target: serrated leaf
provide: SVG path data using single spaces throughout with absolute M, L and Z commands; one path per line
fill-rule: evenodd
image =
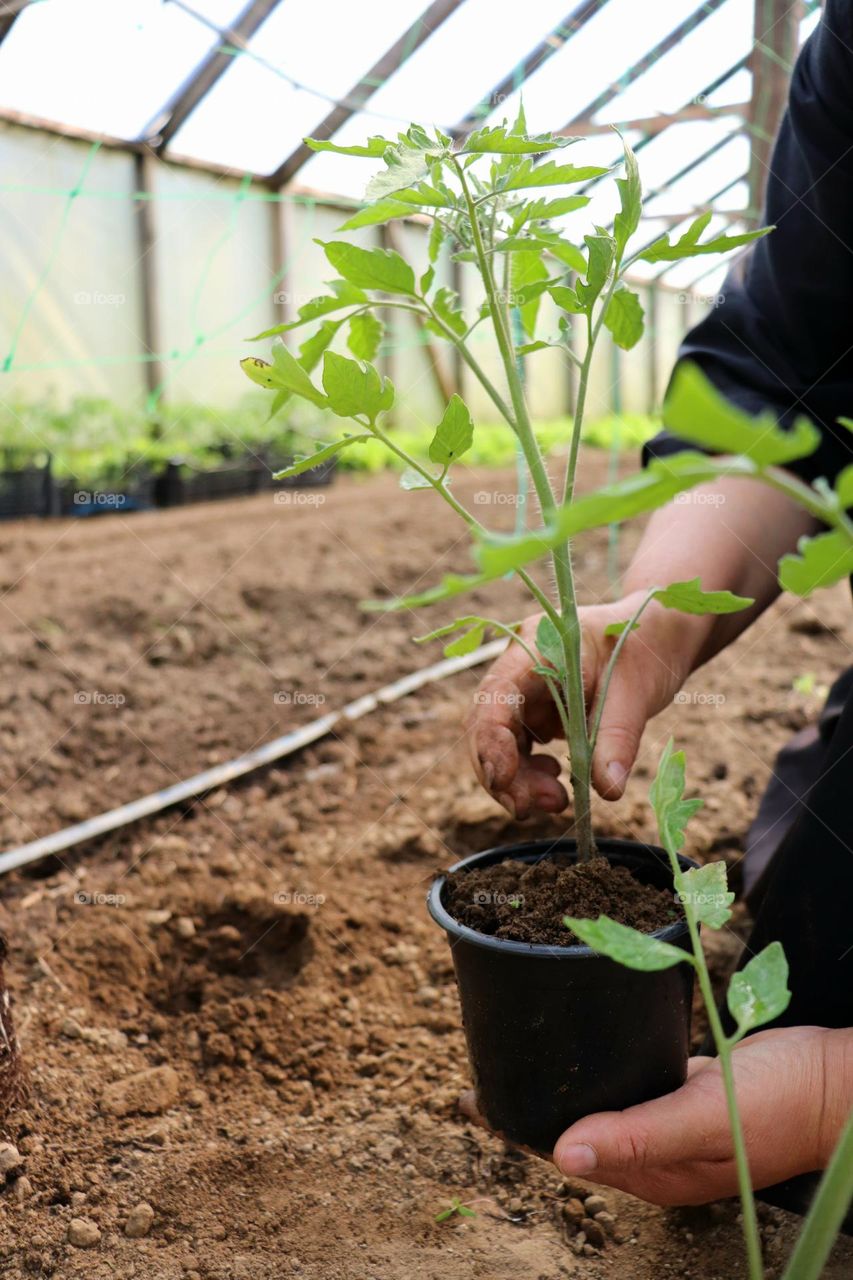
M 475 615 L 469 615 L 458 619 L 423 636 L 414 638 L 417 644 L 426 643 L 461 631 L 463 633 L 444 647 L 443 654 L 447 657 L 461 656 L 474 651 L 482 644 L 486 629 L 490 624 L 489 620 Z
M 798 543 L 798 553 L 784 555 L 779 562 L 779 581 L 783 588 L 801 597 L 807 596 L 820 587 L 829 586 L 853 573 L 853 543 L 841 530 L 831 530 L 812 537 L 802 536 Z
M 603 634 L 607 637 L 618 637 L 624 633 L 629 627 L 632 631 L 641 628 L 639 622 L 631 622 L 624 620 L 625 621 L 614 622 L 607 625 L 604 630 Z
M 427 606 L 454 598 L 478 587 L 490 580 L 483 575 L 469 575 L 447 574 L 436 586 L 412 595 L 383 600 L 363 601 L 361 607 L 370 612 L 390 612 Z
M 586 279 L 577 281 L 576 293 L 584 309 L 590 310 L 607 283 L 614 262 L 615 246 L 612 236 L 605 234 L 585 235 L 588 253 L 585 273 Z
M 379 414 L 391 408 L 394 400 L 394 386 L 370 364 L 364 365 L 328 350 L 324 355 L 323 383 L 328 399 L 328 406 L 339 416 L 365 415 L 372 424 Z
M 674 243 L 670 242 L 669 236 L 665 234 L 639 255 L 639 259 L 652 263 L 667 261 L 675 261 L 701 255 L 723 253 L 753 242 L 769 233 L 775 227 L 767 227 L 731 236 L 722 234 L 700 244 L 699 238 L 711 219 L 711 213 L 705 213 L 695 220 L 687 231 Z
M 565 215 L 589 204 L 591 197 L 580 195 L 576 195 L 549 199 L 545 197 L 541 197 L 512 210 L 514 217 L 512 228 L 513 234 L 517 233 L 525 223 L 543 221 Z
M 626 287 L 622 286 L 613 291 L 604 313 L 604 323 L 610 332 L 616 345 L 625 350 L 632 349 L 644 334 L 644 310 L 637 293 Z
M 834 491 L 840 508 L 846 510 L 853 506 L 853 465 L 849 465 L 840 472 L 835 481 Z
M 247 340 L 255 341 L 275 336 L 313 321 L 333 312 L 349 306 L 363 304 L 368 301 L 369 296 L 346 280 L 336 280 L 328 283 L 332 293 L 328 295 L 318 295 L 299 308 L 297 320 L 274 326 Z
M 245 374 L 255 383 L 266 388 L 295 394 L 310 401 L 319 407 L 326 407 L 326 397 L 314 386 L 305 370 L 284 345 L 279 342 L 274 345 L 272 353 L 274 359 L 271 364 L 253 357 L 244 358 L 240 363 Z
M 737 1025 L 738 1034 L 742 1035 L 778 1017 L 788 1006 L 791 996 L 787 983 L 789 968 L 781 943 L 775 940 L 749 961 L 744 968 L 733 975 L 727 993 L 728 1008 Z
M 452 289 L 447 286 L 443 286 L 437 290 L 432 302 L 433 309 L 446 326 L 459 337 L 463 337 L 468 329 L 465 318 L 460 306 L 458 294 Z M 448 336 L 430 322 L 428 326 L 443 337 Z
M 805 417 L 798 417 L 790 429 L 782 429 L 771 412 L 754 418 L 723 397 L 695 364 L 684 362 L 676 369 L 663 409 L 664 425 L 679 437 L 719 453 L 745 455 L 760 465 L 782 465 L 809 455 L 817 448 L 821 438 L 818 429 Z
M 552 621 L 547 615 L 543 615 L 537 626 L 536 639 L 536 648 L 540 654 L 551 667 L 556 668 L 556 673 L 561 673 L 565 667 L 565 661 L 562 640 L 558 630 Z
M 410 187 L 425 177 L 429 170 L 429 160 L 426 152 L 401 146 L 387 148 L 383 156 L 387 167 L 373 176 L 368 183 L 365 192 L 365 201 L 372 202 L 384 199 L 394 193 Z
M 396 145 L 395 141 L 379 136 L 372 136 L 365 145 L 342 146 L 328 140 L 305 138 L 304 142 L 313 151 L 318 152 L 327 151 L 342 155 L 367 158 L 381 158 L 387 149 Z
M 279 480 L 298 475 L 321 464 L 342 450 L 353 444 L 362 442 L 373 438 L 368 432 L 363 434 L 347 436 L 322 448 L 313 454 L 297 458 L 293 464 L 274 474 L 273 479 Z
M 700 799 L 685 800 L 683 796 L 685 781 L 685 759 L 683 751 L 675 752 L 673 739 L 671 737 L 662 753 L 656 776 L 648 794 L 656 816 L 661 842 L 672 856 L 677 855 L 684 844 L 684 831 L 689 820 L 703 805 Z
M 315 332 L 300 345 L 298 362 L 305 371 L 309 373 L 316 367 L 325 351 L 329 346 L 347 318 L 332 320 L 326 320 L 319 326 Z M 354 317 L 352 323 L 359 317 Z
M 454 393 L 449 401 L 429 448 L 429 457 L 431 461 L 445 467 L 458 460 L 472 445 L 474 428 L 470 413 L 465 403 L 459 395 Z
M 620 212 L 616 214 L 614 221 L 614 234 L 617 261 L 621 262 L 627 243 L 638 227 L 642 212 L 642 193 L 640 177 L 636 158 L 630 145 L 622 138 L 624 154 L 625 177 L 615 180 L 620 193 L 621 207 Z
M 701 587 L 701 582 L 698 576 L 691 580 L 671 584 L 654 592 L 654 599 L 669 608 L 696 615 L 734 613 L 754 604 L 754 599 L 739 596 L 726 590 L 705 592 Z
M 445 231 L 441 222 L 434 220 L 432 226 L 428 243 L 428 257 L 431 264 L 436 263 L 439 256 L 440 251 L 445 235 Z
M 540 295 L 550 277 L 543 261 L 542 251 L 515 253 L 510 260 L 510 285 L 513 295 L 518 294 L 517 307 L 524 332 L 532 338 L 535 334 L 536 321 L 540 303 Z M 531 289 L 526 297 L 525 292 L 529 285 Z
M 726 866 L 723 861 L 715 861 L 689 870 L 682 875 L 682 887 L 679 897 L 682 904 L 691 908 L 695 919 L 713 929 L 722 928 L 732 916 L 731 907 L 736 895 L 728 890 Z
M 411 216 L 413 211 L 411 205 L 403 202 L 398 199 L 386 198 L 361 210 L 340 226 L 339 231 L 349 231 L 368 226 L 383 224 L 397 218 Z
M 582 314 L 585 309 L 574 288 L 563 285 L 548 286 L 548 292 L 556 304 L 563 310 L 573 314 Z
M 459 151 L 460 155 L 489 153 L 514 155 L 539 154 L 572 145 L 577 139 L 569 137 L 556 136 L 550 133 L 532 136 L 527 136 L 509 130 L 506 122 L 497 126 L 485 127 L 471 134 L 466 138 Z
M 682 962 L 692 962 L 689 953 L 680 948 L 617 922 L 601 914 L 597 920 L 583 920 L 565 916 L 562 922 L 584 943 L 598 953 L 626 967 L 645 972 L 664 970 Z
M 603 176 L 607 173 L 608 169 L 595 166 L 574 166 L 570 164 L 560 164 L 552 160 L 535 166 L 531 159 L 518 164 L 500 186 L 501 192 L 547 186 L 569 184 L 586 181 Z
M 430 265 L 421 276 L 419 282 L 420 291 L 422 295 L 426 295 L 431 287 L 435 276 L 435 270 L 434 266 Z
M 359 359 L 369 361 L 375 357 L 382 340 L 384 329 L 382 322 L 372 313 L 366 312 L 354 315 L 350 321 L 350 326 L 347 344 L 350 351 Z
M 394 251 L 379 248 L 365 249 L 347 242 L 337 241 L 324 242 L 318 239 L 314 241 L 323 248 L 329 261 L 344 279 L 361 289 L 375 289 L 394 294 L 415 295 L 415 281 L 413 269 L 402 256 Z

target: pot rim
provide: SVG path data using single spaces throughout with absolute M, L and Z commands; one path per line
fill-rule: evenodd
M 543 943 L 530 943 L 499 938 L 482 933 L 456 920 L 445 907 L 440 898 L 447 878 L 444 873 L 434 879 L 427 896 L 427 907 L 432 919 L 443 928 L 448 935 L 451 947 L 462 941 L 490 950 L 510 955 L 524 955 L 543 959 L 602 960 L 606 958 L 585 944 L 559 947 Z M 517 856 L 519 861 L 537 862 L 554 851 L 576 851 L 577 843 L 573 837 L 561 836 L 514 842 L 466 856 L 448 868 L 449 872 L 489 865 L 510 856 Z M 668 856 L 661 847 L 616 837 L 603 837 L 598 841 L 599 851 L 607 857 L 610 853 L 633 856 L 641 861 L 661 861 L 668 869 Z M 676 944 L 688 934 L 687 922 L 683 920 L 665 926 L 648 935 L 656 939 Z M 682 870 L 694 869 L 700 864 L 682 854 L 677 856 Z

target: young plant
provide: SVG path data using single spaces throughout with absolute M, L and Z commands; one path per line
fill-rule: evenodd
M 455 1216 L 464 1217 L 476 1217 L 476 1211 L 463 1204 L 458 1197 L 454 1197 L 449 1206 L 435 1215 L 435 1222 L 440 1223 L 449 1220 Z
M 581 860 L 595 853 L 590 804 L 592 756 L 606 688 L 625 635 L 618 636 L 600 702 L 587 718 L 581 664 L 581 636 L 571 543 L 574 534 L 592 523 L 610 524 L 659 504 L 691 483 L 682 471 L 668 492 L 657 471 L 652 493 L 642 477 L 635 500 L 574 498 L 593 353 L 604 331 L 622 349 L 631 349 L 643 335 L 643 307 L 627 278 L 634 261 L 667 262 L 734 249 L 766 232 L 701 239 L 712 215 L 703 213 L 674 244 L 666 235 L 649 244 L 638 237 L 642 211 L 640 175 L 633 152 L 625 143 L 623 175 L 616 179 L 620 208 L 610 227 L 595 226 L 579 245 L 567 236 L 559 220 L 590 203 L 580 186 L 608 175 L 601 166 L 567 164 L 561 154 L 578 139 L 549 134 L 529 135 L 522 112 L 514 125 L 485 126 L 460 142 L 414 124 L 394 140 L 374 136 L 363 146 L 340 147 L 332 142 L 307 140 L 311 147 L 385 162 L 366 188 L 367 205 L 341 227 L 350 232 L 417 215 L 429 222 L 428 265 L 420 274 L 400 252 L 337 240 L 319 241 L 337 275 L 326 293 L 305 303 L 295 320 L 256 335 L 266 339 L 311 323 L 317 326 L 295 355 L 280 341 L 274 344 L 271 363 L 250 356 L 240 363 L 250 380 L 275 392 L 274 413 L 294 395 L 357 426 L 279 475 L 295 475 L 343 450 L 377 438 L 405 464 L 403 487 L 433 490 L 471 530 L 480 573 L 449 576 L 436 588 L 374 607 L 411 608 L 446 600 L 509 572 L 516 574 L 543 613 L 531 659 L 553 695 L 568 743 L 576 837 Z M 506 538 L 491 532 L 452 494 L 451 471 L 472 445 L 475 422 L 460 395 L 451 396 L 424 459 L 407 453 L 386 423 L 396 395 L 392 383 L 373 366 L 383 335 L 382 314 L 391 309 L 414 314 L 432 336 L 453 345 L 517 440 L 536 494 L 544 526 L 540 532 Z M 562 479 L 555 487 L 531 418 L 518 362 L 547 347 L 558 347 L 578 369 L 577 403 Z M 727 592 L 704 593 L 698 580 L 655 587 L 648 598 L 690 613 L 729 612 L 752 603 Z M 424 639 L 462 633 L 446 647 L 451 654 L 475 649 L 489 628 L 515 636 L 516 627 L 468 614 Z M 466 312 L 456 292 L 438 281 L 441 254 L 475 267 L 481 292 L 475 312 Z M 500 387 L 488 376 L 470 346 L 471 333 L 488 322 L 504 371 Z M 547 295 L 562 312 L 556 337 L 536 336 L 541 302 Z M 553 597 L 528 565 L 546 556 L 551 560 L 555 590 Z M 330 349 L 344 327 L 351 358 Z M 713 459 L 693 463 L 704 479 L 715 473 Z M 322 361 L 321 386 L 311 376 Z
M 773 941 L 732 977 L 727 992 L 727 1006 L 737 1028 L 730 1036 L 724 1033 L 699 935 L 700 925 L 717 930 L 729 921 L 734 894 L 728 890 L 725 864 L 721 860 L 683 871 L 678 859 L 688 821 L 702 804 L 701 799 L 684 799 L 685 767 L 683 752 L 676 753 L 671 739 L 662 755 L 649 798 L 655 810 L 661 843 L 669 856 L 677 898 L 682 905 L 689 932 L 690 952 L 601 916 L 595 921 L 565 917 L 564 924 L 594 950 L 629 968 L 646 971 L 665 969 L 686 962 L 695 970 L 719 1058 L 734 1149 L 750 1280 L 762 1280 L 764 1274 L 759 1231 L 741 1118 L 738 1110 L 733 1067 L 733 1049 L 747 1034 L 782 1014 L 789 1004 L 788 967 L 781 944 Z M 816 1196 L 782 1280 L 817 1280 L 853 1196 L 853 1111 Z

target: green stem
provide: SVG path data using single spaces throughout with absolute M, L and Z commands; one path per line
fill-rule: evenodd
M 567 728 L 577 844 L 580 860 L 587 860 L 596 853 L 591 818 L 591 758 L 587 728 L 581 658 L 581 632 L 569 548 L 567 544 L 555 549 L 552 556 L 560 606 L 560 633 L 566 670 L 565 691 L 569 711 Z M 557 508 L 541 452 L 533 431 L 518 370 L 512 335 L 508 328 L 483 239 L 475 203 L 461 165 L 452 159 L 465 201 L 476 255 L 489 302 L 493 327 L 503 363 L 514 415 L 514 423 L 546 523 L 553 519 Z
M 816 1280 L 820 1277 L 853 1196 L 853 1110 L 850 1115 L 819 1186 L 792 1254 L 781 1280 Z
M 629 619 L 624 629 L 618 637 L 604 672 L 596 702 L 590 733 L 590 751 L 594 754 L 604 707 L 610 684 L 617 661 L 625 642 L 658 589 L 654 586 L 648 592 Z

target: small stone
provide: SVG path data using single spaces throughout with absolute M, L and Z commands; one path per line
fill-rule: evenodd
M 87 1193 L 81 1190 L 78 1190 L 73 1192 L 70 1199 L 71 1208 L 80 1208 L 87 1202 Z
M 611 1213 L 604 1211 L 599 1211 L 595 1216 L 595 1221 L 604 1228 L 605 1231 L 613 1237 L 616 1226 L 616 1219 Z M 689 1234 L 691 1241 L 693 1236 Z
M 193 1088 L 187 1096 L 187 1103 L 189 1107 L 196 1109 L 203 1107 L 207 1099 L 207 1096 L 204 1090 L 200 1088 Z
M 150 1204 L 142 1202 L 131 1210 L 125 1223 L 124 1232 L 128 1238 L 139 1239 L 148 1235 L 154 1220 L 154 1211 Z
M 14 1184 L 14 1192 L 18 1201 L 21 1202 L 32 1195 L 33 1189 L 32 1184 L 27 1176 L 20 1176 Z
M 179 1090 L 179 1078 L 176 1071 L 170 1066 L 159 1066 L 136 1073 L 108 1084 L 103 1090 L 100 1109 L 109 1114 L 121 1117 L 135 1113 L 158 1114 L 170 1108 L 177 1101 Z
M 67 1232 L 68 1243 L 77 1248 L 93 1248 L 99 1243 L 101 1236 L 100 1230 L 92 1220 L 84 1218 L 73 1218 L 69 1224 Z
M 589 1216 L 593 1218 L 600 1212 L 606 1212 L 610 1209 L 608 1203 L 602 1195 L 595 1194 L 585 1196 L 584 1205 Z
M 583 1203 L 574 1196 L 563 1204 L 562 1209 L 563 1217 L 568 1221 L 573 1222 L 575 1226 L 579 1226 L 586 1215 L 585 1209 Z
M 79 1022 L 75 1019 L 71 1017 L 65 1017 L 60 1026 L 60 1034 L 67 1038 L 74 1039 L 82 1037 L 83 1029 Z
M 582 1252 L 583 1256 L 590 1257 L 595 1256 L 596 1251 L 591 1244 L 585 1243 L 582 1248 Z
M 591 1218 L 584 1218 L 581 1224 L 581 1228 L 585 1235 L 588 1242 L 597 1248 L 603 1248 L 606 1242 L 606 1237 L 603 1227 L 599 1225 L 597 1221 Z
M 172 911 L 166 908 L 149 910 L 144 912 L 143 916 L 146 922 L 153 927 L 159 927 L 167 923 L 172 918 Z
M 507 1210 L 512 1214 L 522 1214 L 525 1210 L 525 1206 L 523 1200 L 518 1197 L 514 1197 L 508 1201 Z
M 195 924 L 190 917 L 182 916 L 175 919 L 175 929 L 179 937 L 186 939 L 190 939 L 195 936 L 196 932 Z
M 20 1167 L 24 1162 L 24 1158 L 15 1146 L 9 1143 L 4 1142 L 0 1144 L 0 1179 L 13 1170 Z

